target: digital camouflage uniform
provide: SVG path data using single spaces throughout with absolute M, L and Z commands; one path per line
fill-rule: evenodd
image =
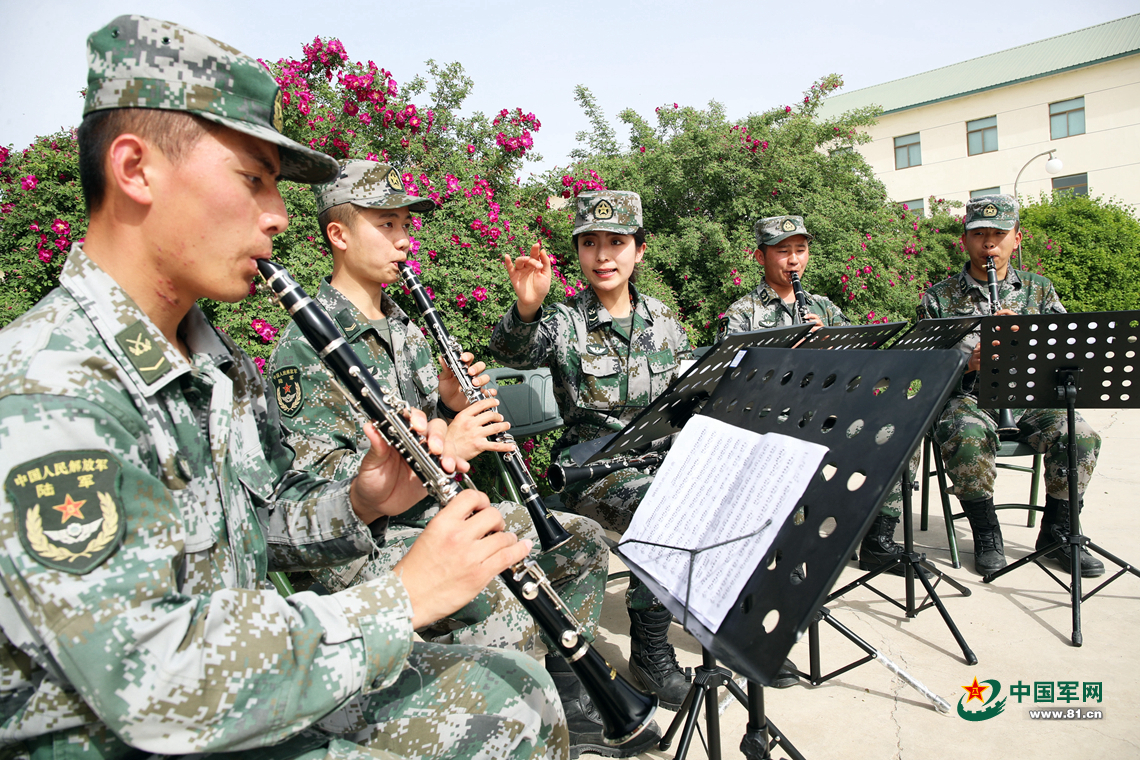
M 368 420 L 353 408 L 295 325 L 291 323 L 283 332 L 268 366 L 290 445 L 297 453 L 296 466 L 333 479 L 351 477 L 370 445 L 363 431 Z M 431 416 L 443 408 L 438 399 L 438 381 L 428 340 L 393 300 L 383 294 L 382 307 L 390 327 L 392 346 L 388 346 L 364 315 L 325 279 L 315 297 L 335 319 L 345 337 L 382 386 L 398 388 L 403 399 Z M 528 512 L 521 505 L 505 502 L 497 505 L 507 524 L 506 529 L 536 542 L 533 555 L 592 638 L 600 615 L 608 564 L 608 552 L 600 526 L 590 520 L 560 512 L 554 515 L 573 536 L 569 542 L 551 552 L 542 553 Z M 435 642 L 532 649 L 539 630 L 530 616 L 497 577 L 477 598 L 445 620 L 420 633 Z M 440 506 L 427 498 L 406 513 L 391 519 L 386 540 L 372 555 L 341 566 L 314 571 L 314 575 L 330 590 L 338 590 L 386 575 L 406 553 Z
M 506 757 L 566 756 L 565 725 L 550 678 L 528 658 L 507 652 L 413 644 L 409 596 L 392 575 L 329 597 L 302 592 L 286 599 L 267 586 L 265 573 L 351 559 L 370 549 L 372 538 L 347 501 L 349 482 L 328 482 L 292 469 L 275 406 L 266 404 L 264 383 L 252 362 L 193 307 L 178 328 L 191 357 L 188 362 L 112 278 L 94 264 L 77 244 L 61 273 L 60 286 L 0 333 L 0 480 L 0 753 L 7 757 L 123 758 L 164 754 L 238 752 L 243 758 Z M 283 176 L 302 181 L 326 179 L 334 162 L 287 140 L 274 129 L 275 84 L 260 64 L 230 48 L 174 24 L 125 15 L 89 38 L 88 111 L 125 105 L 211 112 L 210 119 L 282 145 Z
M 974 388 L 975 373 L 967 372 L 941 414 L 934 430 L 935 441 L 939 446 L 956 495 L 964 501 L 992 497 L 996 475 L 995 460 L 999 442 L 997 434 L 997 410 L 979 409 Z M 1045 482 L 1048 495 L 1068 500 L 1068 482 L 1063 472 L 1067 465 L 1067 412 L 1062 409 L 1012 409 L 1011 413 L 1019 428 L 1018 439 L 1044 455 Z M 918 308 L 918 319 L 989 315 L 991 310 L 987 285 L 976 281 L 968 274 L 969 263 L 958 274 L 934 285 L 926 291 Z M 1046 277 L 1014 269 L 1010 266 L 1005 279 L 999 282 L 1000 306 L 1021 314 L 1064 313 L 1064 309 L 1051 282 Z M 1078 477 L 1081 494 L 1085 489 L 1094 469 L 1101 442 L 1100 436 L 1077 414 Z M 980 328 L 959 344 L 959 349 L 968 356 L 980 339 Z
M 632 340 L 620 329 L 590 287 L 562 303 L 543 306 L 534 322 L 522 323 L 516 305 L 495 325 L 490 344 L 491 355 L 508 367 L 527 369 L 547 367 L 551 370 L 556 401 L 566 426 L 551 454 L 564 464 L 572 462 L 567 447 L 618 431 L 657 397 L 677 377 L 680 361 L 691 358 L 691 346 L 682 327 L 669 308 L 657 300 L 640 294 L 631 283 L 630 288 L 633 303 Z M 616 471 L 599 480 L 574 484 L 565 489 L 561 498 L 568 509 L 592 518 L 611 530 L 623 533 L 629 526 L 634 511 L 652 483 L 653 474 L 630 468 Z M 582 193 L 579 197 L 579 216 L 593 219 L 591 202 L 600 194 Z M 636 600 L 627 595 L 627 603 L 635 610 L 652 603 L 648 594 L 639 594 Z M 627 212 L 619 207 L 612 215 L 619 219 Z

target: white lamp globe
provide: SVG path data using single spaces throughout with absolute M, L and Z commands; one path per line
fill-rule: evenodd
M 1052 157 L 1047 162 L 1045 167 L 1048 174 L 1058 174 L 1063 168 L 1063 164 L 1060 158 Z

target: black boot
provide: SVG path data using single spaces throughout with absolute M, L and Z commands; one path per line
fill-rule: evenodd
M 1047 495 L 1039 535 L 1036 542 L 1035 548 L 1039 550 L 1056 541 L 1067 541 L 1071 530 L 1070 501 L 1055 498 Z M 1082 577 L 1097 577 L 1103 575 L 1105 571 L 1103 563 L 1081 546 L 1080 551 L 1080 571 Z M 1063 543 L 1061 547 L 1044 556 L 1057 561 L 1065 572 L 1071 572 L 1071 545 Z M 1078 506 L 1078 510 L 1083 509 L 1083 500 Z
M 630 632 L 631 653 L 629 661 L 630 673 L 644 688 L 658 696 L 661 706 L 674 710 L 678 709 L 688 692 L 691 676 L 680 669 L 673 646 L 668 642 L 668 632 L 673 616 L 664 606 L 648 610 L 627 610 L 631 621 Z
M 972 529 L 973 535 L 976 572 L 984 576 L 998 571 L 1008 565 L 1004 556 L 1004 546 L 1000 527 L 992 497 L 988 498 L 961 502 Z
M 547 655 L 544 665 L 554 680 L 568 723 L 570 740 L 570 758 L 576 758 L 583 753 L 600 755 L 608 757 L 628 757 L 650 751 L 660 742 L 661 732 L 656 723 L 652 722 L 642 732 L 626 743 L 618 746 L 607 745 L 603 739 L 603 726 L 599 712 L 564 659 L 557 655 Z
M 862 541 L 859 551 L 859 569 L 864 570 L 873 570 L 903 554 L 903 547 L 893 540 L 894 531 L 900 521 L 899 517 L 885 515 L 880 513 L 874 520 Z M 887 573 L 901 576 L 905 575 L 905 563 L 895 563 Z M 931 578 L 931 573 L 921 566 L 916 566 L 916 572 L 922 573 L 924 577 Z

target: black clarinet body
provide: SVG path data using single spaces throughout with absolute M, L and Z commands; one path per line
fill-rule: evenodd
M 525 464 L 521 453 L 513 437 L 505 432 L 490 437 L 494 441 L 509 444 L 513 449 L 508 452 L 497 452 L 509 476 L 521 495 L 523 505 L 530 515 L 543 551 L 549 551 L 568 542 L 571 536 L 547 508 L 539 493 L 538 486 Z M 432 300 L 407 262 L 398 262 L 398 266 L 405 285 L 411 293 L 419 312 L 440 352 L 443 361 L 458 380 L 463 393 L 469 403 L 475 403 L 485 398 L 484 393 L 474 385 L 465 365 L 461 360 L 462 346 L 448 331 Z
M 666 455 L 664 451 L 654 451 L 639 456 L 619 457 L 580 467 L 568 467 L 552 463 L 547 476 L 553 490 L 558 493 L 568 486 L 581 481 L 601 478 L 615 471 L 629 468 L 642 469 L 656 466 L 662 463 Z
M 794 296 L 797 304 L 797 308 L 800 324 L 809 322 L 807 317 L 809 310 L 806 294 L 801 284 L 799 274 L 793 271 L 788 273 L 792 285 Z
M 996 275 L 996 268 L 992 256 L 987 256 L 986 263 L 987 284 L 991 308 L 991 314 L 995 314 L 1000 308 L 998 283 Z M 998 432 L 999 436 L 1012 435 L 1018 433 L 1018 428 L 1009 409 L 1003 408 L 999 409 Z
M 400 454 L 440 504 L 446 504 L 465 487 L 473 487 L 469 480 L 460 481 L 444 472 L 439 458 L 428 452 L 420 436 L 410 428 L 403 415 L 409 407 L 394 390 L 381 388 L 343 337 L 323 307 L 311 299 L 282 266 L 267 260 L 258 260 L 258 268 L 277 301 L 289 312 L 295 323 L 339 383 L 387 441 Z M 623 744 L 642 732 L 649 724 L 657 705 L 657 697 L 640 692 L 619 675 L 589 642 L 582 627 L 553 588 L 537 562 L 527 559 L 502 572 L 499 576 L 568 663 L 601 713 L 606 743 L 614 745 Z

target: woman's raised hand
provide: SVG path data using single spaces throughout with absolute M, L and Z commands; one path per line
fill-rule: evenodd
M 548 256 L 539 242 L 532 244 L 529 255 L 519 257 L 512 262 L 510 256 L 504 252 L 502 259 L 516 295 L 518 310 L 523 322 L 533 322 L 551 286 L 552 267 Z

